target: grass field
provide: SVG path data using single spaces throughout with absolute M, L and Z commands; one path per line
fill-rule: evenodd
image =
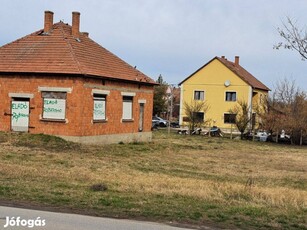
M 44 135 L 14 134 L 0 133 L 0 202 L 19 202 L 30 205 L 49 207 L 60 207 L 66 210 L 94 215 L 140 219 L 187 224 L 196 226 L 209 225 L 220 227 L 250 229 L 307 229 L 307 148 L 281 145 L 195 136 L 184 136 L 156 131 L 152 143 L 139 143 L 90 146 L 75 144 L 53 137 Z

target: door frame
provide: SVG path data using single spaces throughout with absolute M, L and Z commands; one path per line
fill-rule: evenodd
M 10 122 L 10 130 L 16 132 L 29 132 L 30 122 L 31 104 L 31 100 L 34 96 L 33 94 L 21 93 L 9 93 L 9 97 L 11 98 L 10 103 L 10 111 L 11 115 Z M 28 115 L 27 128 L 24 130 L 13 130 L 13 121 L 12 123 L 13 116 L 12 105 L 14 101 L 18 101 L 23 102 L 23 101 L 28 102 Z
M 138 131 L 141 132 L 144 130 L 144 119 L 145 107 L 145 103 L 139 103 L 139 116 L 138 127 Z

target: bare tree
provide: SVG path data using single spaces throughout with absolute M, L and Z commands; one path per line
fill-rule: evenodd
M 243 139 L 243 136 L 246 129 L 251 121 L 252 118 L 250 114 L 250 107 L 247 102 L 243 101 L 238 101 L 236 105 L 231 109 L 228 111 L 232 114 L 235 114 L 235 121 L 234 121 L 236 126 L 240 132 L 241 134 L 241 139 Z
M 264 123 L 266 129 L 273 133 L 274 132 L 278 134 L 282 129 L 291 136 L 291 142 L 294 144 L 302 144 L 303 137 L 307 135 L 307 94 L 296 86 L 295 81 L 291 81 L 284 79 L 276 83 L 275 89 L 271 98 L 268 103 L 268 112 L 263 118 Z
M 207 122 L 205 119 L 205 115 L 206 113 L 209 109 L 209 107 L 205 101 L 198 101 L 194 100 L 189 103 L 185 102 L 184 101 L 183 107 L 184 105 L 184 109 L 186 116 L 185 118 L 188 123 L 189 123 L 189 127 L 190 133 L 197 127 L 201 127 L 202 126 Z
M 297 25 L 297 22 L 293 22 L 293 20 L 288 17 L 287 18 L 287 23 L 282 22 L 282 28 L 278 27 L 277 30 L 280 35 L 284 40 L 283 42 L 279 42 L 278 44 L 273 47 L 276 49 L 283 48 L 297 51 L 300 55 L 303 61 L 307 59 L 307 28 L 300 29 Z

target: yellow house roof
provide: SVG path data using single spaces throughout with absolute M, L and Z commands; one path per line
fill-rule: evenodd
M 190 78 L 196 73 L 207 66 L 210 63 L 215 60 L 218 60 L 230 70 L 234 73 L 244 81 L 251 86 L 256 89 L 258 89 L 266 91 L 270 91 L 270 89 L 266 86 L 250 73 L 241 66 L 239 64 L 239 57 L 236 57 L 236 61 L 234 62 L 232 62 L 228 60 L 224 57 L 214 57 L 214 58 L 210 60 L 210 61 L 200 68 L 193 73 L 188 77 L 178 84 L 180 85 Z

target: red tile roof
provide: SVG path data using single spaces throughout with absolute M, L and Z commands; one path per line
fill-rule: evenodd
M 215 57 L 188 77 L 178 84 L 180 85 L 185 81 L 191 77 L 197 72 L 206 66 L 214 60 L 218 60 L 223 64 L 229 69 L 233 72 L 244 81 L 251 86 L 256 89 L 260 89 L 266 91 L 270 91 L 270 89 L 257 79 L 250 73 L 241 66 L 240 65 L 236 65 L 235 63 L 228 60 L 224 58 L 216 57 Z
M 144 74 L 128 64 L 115 55 L 92 40 L 84 33 L 80 33 L 79 39 L 76 40 L 72 35 L 72 27 L 62 22 L 53 25 L 51 32 L 47 34 L 43 33 L 44 31 L 40 30 L 1 47 L 0 48 L 0 72 L 12 73 L 48 73 L 71 74 L 76 74 L 87 75 L 97 77 L 125 80 L 150 84 L 156 84 L 153 80 Z
M 216 59 L 218 59 L 220 61 L 233 72 L 241 78 L 241 79 L 254 88 L 263 90 L 268 91 L 270 91 L 270 89 L 261 82 L 250 73 L 241 66 L 240 65 L 236 65 L 235 63 L 223 58 L 216 57 Z

